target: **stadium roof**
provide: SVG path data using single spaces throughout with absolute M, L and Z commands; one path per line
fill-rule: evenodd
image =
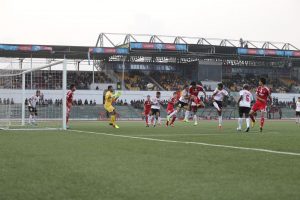
M 85 46 L 73 46 L 20 44 L 0 44 L 0 57 L 31 58 L 43 58 L 60 59 L 64 58 L 71 59 L 79 59 L 86 60 L 86 59 L 110 61 L 124 61 L 139 62 L 143 61 L 148 62 L 159 62 L 163 60 L 168 60 L 179 63 L 184 63 L 194 61 L 207 59 L 222 60 L 248 60 L 272 62 L 289 60 L 300 65 L 300 50 L 291 43 L 251 41 L 241 39 L 237 40 L 209 38 L 196 37 L 174 36 L 139 34 L 127 34 L 101 33 L 98 38 L 95 47 Z

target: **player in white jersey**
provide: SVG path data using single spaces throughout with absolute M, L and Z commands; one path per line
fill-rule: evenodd
M 224 89 L 223 90 L 223 85 L 222 83 L 218 83 L 218 85 L 214 92 L 212 96 L 213 102 L 214 107 L 217 109 L 218 115 L 218 119 L 219 123 L 218 127 L 221 128 L 222 128 L 222 109 L 223 103 L 222 103 L 225 96 L 227 97 L 229 96 L 228 92 Z
M 38 102 L 39 104 L 39 100 L 42 99 L 41 91 L 37 90 L 35 95 L 33 95 L 30 99 L 29 97 L 28 104 L 28 109 L 30 114 L 29 117 L 29 124 L 34 124 L 35 126 L 36 122 L 35 118 L 37 115 L 37 107 L 36 109 Z
M 161 94 L 158 90 L 156 93 L 156 97 L 152 98 L 151 101 L 151 120 L 150 120 L 151 122 L 153 117 L 154 119 L 153 125 L 155 128 L 157 121 L 160 123 L 160 106 L 162 103 L 160 99 L 160 96 Z
M 247 128 L 246 128 L 245 132 L 249 132 L 250 126 L 250 122 L 249 113 L 251 109 L 251 103 L 253 100 L 253 95 L 250 93 L 249 88 L 250 90 L 249 85 L 245 84 L 243 86 L 243 90 L 240 91 L 240 97 L 238 101 L 239 111 L 238 126 L 237 131 L 241 131 L 241 129 L 243 121 L 243 115 L 245 115 Z
M 181 93 L 181 95 L 178 101 L 178 104 L 176 110 L 171 113 L 172 114 L 167 115 L 167 121 L 170 121 L 171 118 L 179 112 L 182 110 L 180 109 L 186 109 L 187 111 L 189 104 L 188 106 L 190 96 L 189 95 L 189 87 L 190 86 L 186 85 L 185 84 L 184 89 Z
M 300 127 L 300 97 L 298 97 L 298 101 L 296 103 L 296 122 Z

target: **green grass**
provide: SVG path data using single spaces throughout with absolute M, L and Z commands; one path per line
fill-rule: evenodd
M 164 199 L 188 199 L 209 199 L 239 200 L 243 199 L 264 200 L 286 199 L 291 200 L 300 198 L 300 156 L 280 154 L 241 149 L 235 149 L 223 147 L 205 146 L 197 143 L 202 143 L 272 150 L 276 151 L 300 153 L 300 127 L 296 126 L 294 122 L 267 121 L 263 134 L 259 133 L 257 127 L 248 134 L 236 134 L 236 121 L 225 121 L 223 131 L 218 131 L 216 127 L 217 121 L 201 121 L 197 127 L 179 121 L 174 128 L 154 127 L 146 128 L 142 122 L 119 122 L 121 129 L 113 129 L 103 122 L 72 122 L 72 130 L 79 130 L 87 132 L 63 131 L 0 131 L 0 200 L 7 200 L 20 199 L 24 200 L 41 199 L 86 199 L 91 200 L 106 199 L 110 200 L 123 199 L 132 200 L 149 199 L 153 200 Z M 135 138 L 106 135 L 102 133 L 131 136 Z M 168 143 L 169 139 L 180 143 Z M 145 140 L 145 138 L 153 138 L 158 140 Z M 188 141 L 196 143 L 191 144 L 183 143 Z

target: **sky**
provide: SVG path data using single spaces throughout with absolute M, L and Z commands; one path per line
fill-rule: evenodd
M 177 0 L 80 0 L 0 0 L 0 43 L 33 44 L 71 45 L 94 46 L 100 32 L 127 33 L 139 33 L 163 35 L 194 36 L 200 37 L 237 39 L 242 38 L 245 40 L 266 41 L 289 42 L 300 48 L 300 28 L 299 24 L 300 14 L 299 10 L 300 6 L 300 0 Z

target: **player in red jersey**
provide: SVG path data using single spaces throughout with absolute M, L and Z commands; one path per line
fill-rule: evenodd
M 146 127 L 149 127 L 149 120 L 151 112 L 151 102 L 150 95 L 147 95 L 147 98 L 145 102 L 144 103 L 144 113 L 146 121 Z
M 186 122 L 188 122 L 188 117 L 191 110 L 192 98 L 193 100 L 195 96 L 196 97 L 198 98 L 200 92 L 202 92 L 204 95 L 204 99 L 206 99 L 206 93 L 203 87 L 202 86 L 201 81 L 200 84 L 195 84 L 197 83 L 193 81 L 192 83 L 191 81 L 191 86 L 189 88 L 190 102 L 188 108 L 185 113 L 185 117 L 184 120 Z M 199 104 L 203 107 L 204 107 L 204 104 L 199 98 L 200 102 Z
M 271 93 L 268 87 L 265 86 L 266 82 L 266 79 L 264 78 L 260 78 L 259 82 L 259 86 L 256 91 L 256 101 L 254 105 L 253 105 L 249 114 L 252 121 L 252 127 L 254 126 L 255 122 L 254 115 L 257 111 L 261 111 L 260 130 L 261 133 L 264 125 L 264 114 L 266 111 L 267 104 L 268 98 L 272 103 Z
M 198 108 L 204 107 L 204 105 L 200 98 L 196 96 L 191 96 L 191 110 L 193 114 L 194 124 L 194 126 L 197 126 L 198 124 L 198 119 L 197 114 Z
M 67 106 L 66 118 L 67 128 L 69 128 L 69 120 L 72 104 L 73 106 L 73 97 L 74 93 L 76 90 L 76 88 L 74 84 L 73 84 L 71 85 L 70 86 L 70 90 L 68 91 L 66 96 Z
M 178 96 L 177 92 L 174 92 L 172 97 L 170 97 L 169 101 L 168 99 L 167 111 L 167 115 L 169 115 L 175 111 L 174 107 L 178 100 Z M 172 119 L 170 123 L 169 122 L 167 119 L 166 126 L 167 128 L 169 125 L 173 127 L 174 125 L 174 123 L 176 119 L 176 114 L 172 116 Z

